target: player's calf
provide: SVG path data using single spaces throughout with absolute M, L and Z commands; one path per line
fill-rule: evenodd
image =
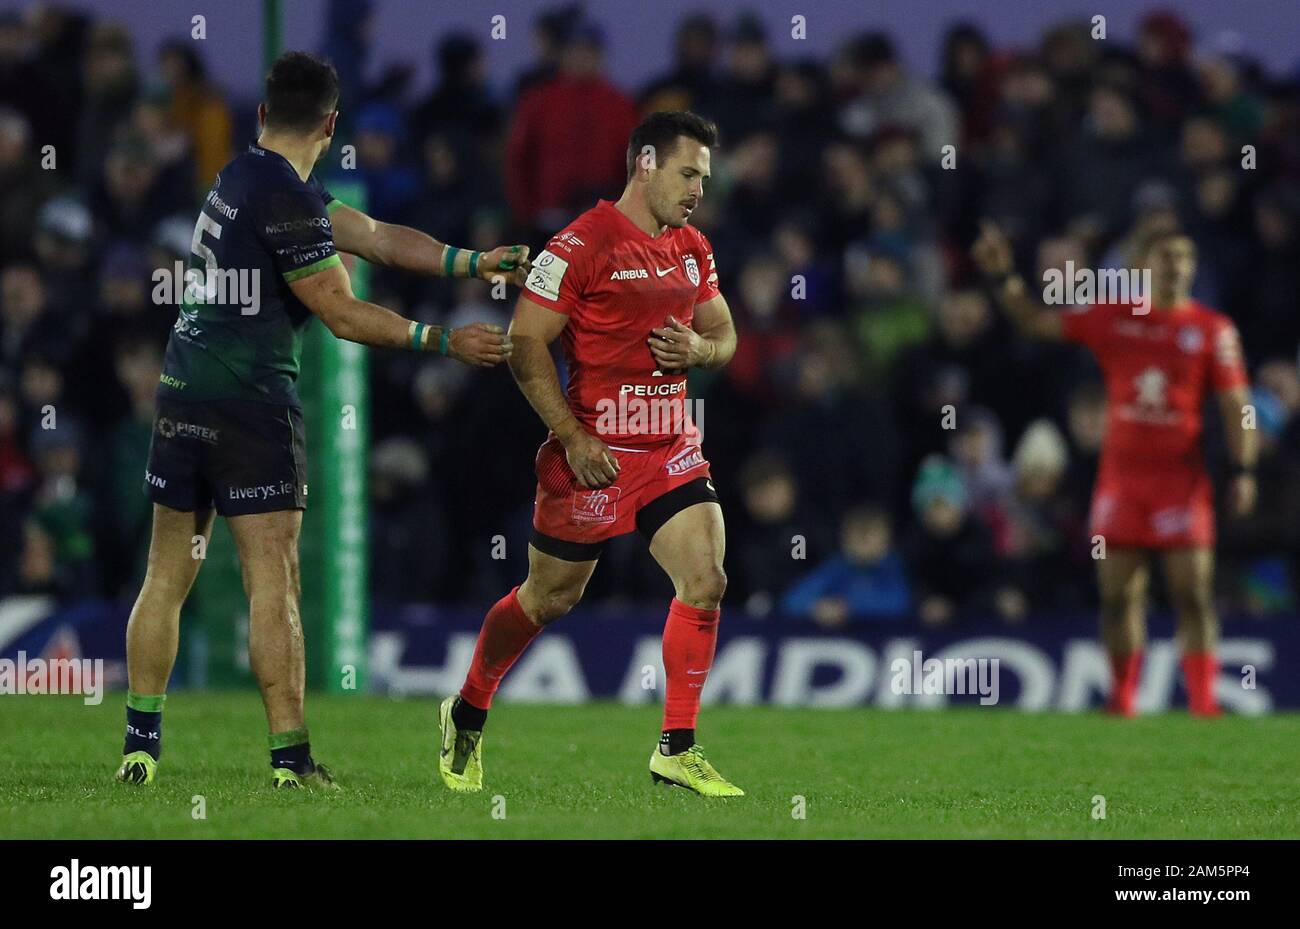
M 1165 556 L 1164 564 L 1171 602 L 1177 616 L 1179 641 L 1183 655 L 1181 663 L 1190 712 L 1195 716 L 1214 717 L 1221 714 L 1213 691 L 1218 669 L 1216 650 L 1218 635 L 1218 620 L 1213 601 L 1213 552 L 1207 547 L 1170 550 Z

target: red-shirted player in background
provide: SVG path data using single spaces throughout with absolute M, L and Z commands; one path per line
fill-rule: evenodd
M 662 640 L 666 687 L 662 738 L 649 763 L 654 780 L 681 785 L 707 796 L 740 796 L 744 792 L 718 775 L 693 739 L 700 697 L 715 651 L 720 602 L 725 588 L 723 518 L 695 425 L 686 414 L 686 374 L 689 367 L 719 368 L 732 358 L 737 340 L 727 302 L 719 292 L 711 245 L 687 220 L 702 198 L 717 130 L 711 123 L 685 111 L 653 113 L 632 133 L 627 156 L 628 183 L 618 202 L 601 201 L 552 238 L 534 262 L 511 323 L 512 371 L 523 393 L 551 432 L 536 458 L 537 488 L 527 578 L 487 612 L 464 687 L 441 704 L 441 777 L 452 790 L 478 790 L 482 787 L 481 738 L 487 712 L 502 677 L 543 627 L 567 613 L 579 601 L 607 539 L 639 529 L 675 587 Z M 568 369 L 567 395 L 561 388 L 549 345 L 560 336 Z
M 1255 503 L 1256 433 L 1246 425 L 1245 409 L 1251 400 L 1236 329 L 1226 316 L 1189 298 L 1196 267 L 1195 243 L 1179 232 L 1162 232 L 1139 242 L 1131 261 L 1151 270 L 1148 304 L 1104 303 L 1065 313 L 1047 309 L 1029 297 L 1026 283 L 1014 273 L 1009 242 L 994 225 L 986 223 L 972 253 L 979 268 L 994 280 L 997 299 L 1018 329 L 1031 337 L 1077 342 L 1091 349 L 1102 369 L 1107 395 L 1107 421 L 1091 513 L 1091 533 L 1104 539 L 1104 557 L 1097 560 L 1103 642 L 1111 659 L 1113 686 L 1107 712 L 1131 717 L 1144 650 L 1148 552 L 1160 551 L 1169 595 L 1176 617 L 1190 711 L 1202 717 L 1219 715 L 1214 692 L 1218 623 L 1213 601 L 1214 497 L 1201 452 L 1202 403 L 1213 392 L 1222 417 L 1233 468 L 1230 504 L 1233 514 L 1247 515 Z

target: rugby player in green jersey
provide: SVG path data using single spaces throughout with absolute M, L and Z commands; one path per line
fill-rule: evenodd
M 180 611 L 203 561 L 195 556 L 195 536 L 209 537 L 215 513 L 225 517 L 236 545 L 249 607 L 249 656 L 267 714 L 273 787 L 336 787 L 327 769 L 312 759 L 304 714 L 305 652 L 299 605 L 298 539 L 308 490 L 302 415 L 296 391 L 303 331 L 315 315 L 339 338 L 372 346 L 436 352 L 467 364 L 488 368 L 510 357 L 510 338 L 500 327 L 477 323 L 455 330 L 418 323 L 355 296 L 338 252 L 346 252 L 382 266 L 425 274 L 522 282 L 530 266 L 527 246 L 504 246 L 485 252 L 454 248 L 411 228 L 382 223 L 335 200 L 312 174 L 313 165 L 328 151 L 336 128 L 339 83 L 333 66 L 305 53 L 289 52 L 276 61 L 267 78 L 266 99 L 259 107 L 260 139 L 222 169 L 205 199 L 194 232 L 182 303 L 167 347 L 144 486 L 155 507 L 147 572 L 127 628 L 128 679 L 127 734 L 117 780 L 135 785 L 153 782 L 160 756 L 163 702 L 178 648 Z

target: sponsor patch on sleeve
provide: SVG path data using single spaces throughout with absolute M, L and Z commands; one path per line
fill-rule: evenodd
M 569 263 L 545 248 L 533 262 L 533 266 L 525 285 L 526 289 L 551 301 L 558 301 L 560 297 L 560 289 L 563 279 L 569 268 Z

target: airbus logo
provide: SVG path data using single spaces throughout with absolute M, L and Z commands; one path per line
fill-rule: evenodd
M 648 272 L 642 268 L 640 269 L 630 269 L 614 271 L 610 276 L 610 280 L 621 280 L 648 279 Z

